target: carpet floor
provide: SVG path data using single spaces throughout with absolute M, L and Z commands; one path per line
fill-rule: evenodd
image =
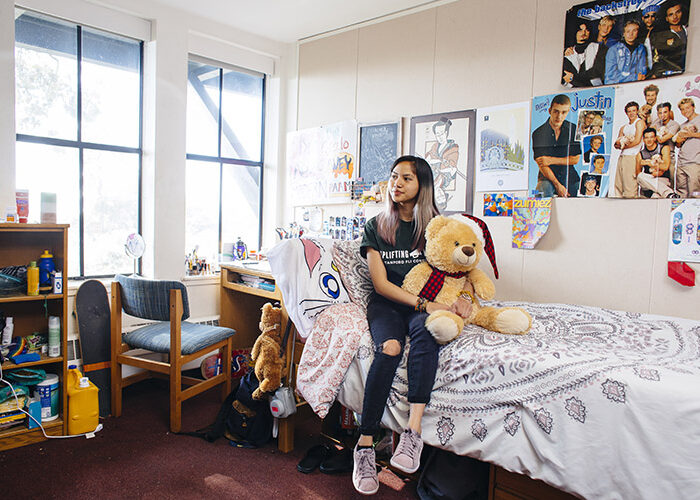
M 0 492 L 4 498 L 53 498 L 60 499 L 127 498 L 158 499 L 235 498 L 239 499 L 280 498 L 324 499 L 362 498 L 354 491 L 350 474 L 330 475 L 319 473 L 303 474 L 296 471 L 296 465 L 309 447 L 320 441 L 321 420 L 308 411 L 297 414 L 294 451 L 286 454 L 277 451 L 276 439 L 260 449 L 244 449 L 231 446 L 224 437 L 211 444 L 199 438 L 170 434 L 168 427 L 168 399 L 167 382 L 160 380 L 147 380 L 124 389 L 122 417 L 103 419 L 103 430 L 93 438 L 54 439 L 0 453 Z M 183 430 L 190 431 L 204 427 L 213 421 L 220 406 L 219 391 L 214 388 L 183 403 Z M 416 498 L 415 481 L 400 477 L 383 468 L 379 475 L 381 484 L 378 496 L 382 498 Z

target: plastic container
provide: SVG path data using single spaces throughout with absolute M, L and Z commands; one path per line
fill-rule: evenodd
M 29 190 L 16 190 L 16 206 L 18 217 L 19 223 L 28 223 L 29 205 Z
M 48 250 L 44 250 L 44 253 L 40 256 L 40 260 L 39 264 L 40 274 L 39 281 L 40 287 L 46 287 L 51 288 L 51 274 L 55 269 L 55 264 L 53 259 L 53 255 Z
M 55 420 L 58 416 L 59 386 L 59 379 L 57 374 L 47 374 L 46 379 L 38 384 L 37 384 L 36 388 L 40 398 L 41 404 L 41 421 L 43 422 Z
M 4 345 L 8 345 L 12 342 L 13 330 L 14 325 L 13 324 L 13 317 L 5 317 L 5 326 L 2 331 L 2 335 L 1 344 Z
M 8 206 L 6 209 L 5 222 L 10 223 L 14 223 L 18 222 L 18 219 L 15 206 Z
M 59 357 L 61 348 L 60 339 L 60 318 L 56 316 L 50 316 L 48 323 L 48 357 Z
M 78 368 L 72 365 L 68 371 L 67 389 L 68 399 L 68 434 L 72 435 L 88 433 L 94 431 L 97 427 L 99 423 L 99 408 L 98 395 L 99 389 L 86 377 L 84 377 Z
M 35 296 L 39 295 L 39 269 L 36 264 L 36 261 L 32 261 L 27 269 L 27 294 L 31 296 Z
M 41 422 L 41 402 L 39 397 L 35 397 L 28 401 L 27 408 L 27 412 L 32 416 L 27 418 L 27 426 L 30 430 L 39 426 L 39 424 L 30 417 L 34 417 L 37 421 Z
M 235 248 L 235 259 L 238 260 L 245 260 L 247 257 L 247 247 L 241 238 L 239 237 L 236 243 Z

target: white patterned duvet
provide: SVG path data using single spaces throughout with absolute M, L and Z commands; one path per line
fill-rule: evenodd
M 501 335 L 468 325 L 458 339 L 442 348 L 433 393 L 423 419 L 423 438 L 426 443 L 501 466 L 506 469 L 540 479 L 560 489 L 591 499 L 677 499 L 700 498 L 700 321 L 620 312 L 598 308 L 557 304 L 492 303 L 499 306 L 522 306 L 533 315 L 533 329 L 524 336 Z M 343 404 L 361 414 L 364 382 L 372 360 L 374 349 L 362 308 L 350 303 L 332 306 L 320 315 L 305 346 L 298 377 L 298 390 L 321 417 L 336 397 Z M 407 422 L 406 352 L 395 377 L 382 424 L 399 432 Z

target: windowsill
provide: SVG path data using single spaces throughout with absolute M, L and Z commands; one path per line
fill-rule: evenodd
M 179 280 L 189 287 L 196 286 L 201 286 L 218 284 L 220 280 L 220 274 L 218 273 L 212 275 L 184 276 Z M 83 280 L 69 279 L 67 287 L 69 297 L 74 296 L 81 285 L 88 280 Z M 101 278 L 96 280 L 101 282 L 109 292 L 113 278 Z
M 198 286 L 214 284 L 218 284 L 220 280 L 220 273 L 209 275 L 201 275 L 185 276 L 180 280 L 188 286 Z

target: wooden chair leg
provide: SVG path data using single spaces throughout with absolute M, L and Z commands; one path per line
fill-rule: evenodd
M 117 361 L 117 357 L 121 350 L 122 341 L 121 336 L 122 323 L 121 318 L 122 311 L 121 296 L 121 288 L 118 282 L 113 282 L 111 288 L 111 330 L 110 334 L 111 354 L 110 364 L 111 376 L 111 411 L 113 416 L 117 417 L 121 416 L 122 410 L 122 367 Z
M 183 307 L 181 293 L 179 289 L 171 289 L 170 294 L 170 354 L 169 358 L 170 370 L 170 429 L 172 433 L 180 432 L 181 428 L 181 407 L 182 403 L 181 394 L 182 389 L 181 370 L 182 357 L 181 344 L 181 319 Z
M 221 397 L 223 402 L 230 393 L 231 391 L 231 367 L 232 345 L 232 337 L 229 337 L 226 346 L 220 350 L 222 359 L 222 373 L 226 374 L 225 382 L 222 385 L 222 394 Z

